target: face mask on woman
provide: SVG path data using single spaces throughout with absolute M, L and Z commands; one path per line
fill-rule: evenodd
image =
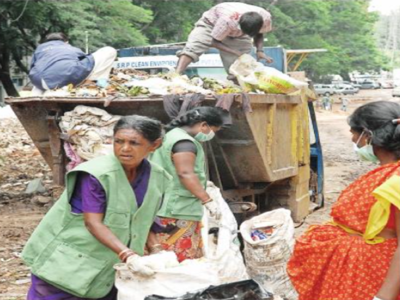
M 358 147 L 358 143 L 359 143 L 361 139 L 364 134 L 364 130 L 355 144 L 354 142 L 353 144 L 354 150 L 361 160 L 366 161 L 372 162 L 374 163 L 378 163 L 379 161 L 377 157 L 378 156 L 375 156 L 372 145 L 370 143 L 360 148 Z
M 209 141 L 214 138 L 215 134 L 215 132 L 207 125 L 210 129 L 210 132 L 206 134 L 202 132 L 201 131 L 194 136 L 195 139 L 200 142 L 204 142 Z

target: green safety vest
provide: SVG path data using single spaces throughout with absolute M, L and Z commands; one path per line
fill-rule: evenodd
M 115 273 L 113 266 L 119 262 L 118 255 L 98 241 L 85 227 L 83 214 L 72 213 L 69 201 L 73 193 L 79 170 L 88 173 L 98 179 L 104 189 L 107 196 L 107 206 L 103 222 L 123 244 L 127 245 L 139 255 L 143 255 L 148 234 L 156 216 L 162 198 L 171 178 L 164 170 L 155 164 L 151 162 L 151 172 L 147 191 L 142 206 L 138 209 L 134 192 L 118 159 L 113 155 L 107 155 L 89 161 L 78 166 L 66 175 L 66 189 L 59 199 L 44 217 L 28 241 L 22 253 L 22 258 L 31 269 L 32 273 L 50 284 L 78 297 L 87 298 L 101 298 L 108 294 L 113 286 Z
M 172 183 L 166 191 L 161 209 L 158 213 L 158 216 L 168 218 L 172 218 L 195 221 L 201 221 L 203 214 L 203 207 L 201 201 L 196 197 L 181 183 L 172 160 L 172 148 L 178 141 L 187 140 L 191 141 L 196 145 L 197 151 L 194 170 L 204 188 L 206 188 L 207 177 L 206 179 L 205 155 L 202 145 L 184 130 L 180 128 L 175 128 L 167 133 L 164 139 L 162 146 L 151 155 L 150 160 L 162 166 L 173 178 Z

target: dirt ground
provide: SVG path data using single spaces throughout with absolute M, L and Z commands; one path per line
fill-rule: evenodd
M 51 172 L 17 119 L 9 117 L 10 113 L 5 115 L 0 113 L 0 250 L 0 300 L 24 300 L 29 284 L 29 269 L 24 265 L 19 257 L 23 246 L 38 223 L 51 205 L 54 191 L 51 184 Z M 340 106 L 337 102 L 331 111 L 318 111 L 317 115 L 324 155 L 325 167 L 325 207 L 310 214 L 296 230 L 296 236 L 302 233 L 309 225 L 323 222 L 329 219 L 329 213 L 332 205 L 343 188 L 360 175 L 371 169 L 372 165 L 361 163 L 354 154 L 346 119 L 355 108 L 369 101 L 382 100 L 391 100 L 391 90 L 379 90 L 375 91 L 362 91 L 357 95 L 348 97 L 351 101 L 348 112 L 340 112 Z M 47 190 L 43 194 L 34 196 L 24 193 L 29 182 L 39 177 Z

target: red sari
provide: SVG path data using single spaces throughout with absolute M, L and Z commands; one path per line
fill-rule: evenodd
M 202 227 L 201 222 L 169 218 L 163 218 L 159 217 L 162 225 L 170 229 L 169 233 L 156 233 L 157 237 L 163 249 L 167 251 L 172 251 L 176 253 L 179 263 L 187 259 L 195 259 L 203 257 L 203 244 L 201 234 L 201 229 Z
M 293 255 L 288 263 L 287 271 L 299 295 L 299 300 L 370 300 L 375 296 L 381 287 L 386 276 L 392 258 L 397 248 L 397 238 L 388 239 L 383 242 L 374 244 L 367 243 L 363 236 L 351 235 L 340 227 L 342 226 L 362 234 L 366 230 L 371 210 L 377 200 L 372 194 L 375 189 L 379 187 L 394 175 L 400 174 L 400 162 L 381 166 L 359 178 L 343 191 L 332 209 L 331 215 L 336 225 L 330 224 L 311 226 L 307 232 L 297 240 Z M 400 202 L 400 198 L 396 199 Z

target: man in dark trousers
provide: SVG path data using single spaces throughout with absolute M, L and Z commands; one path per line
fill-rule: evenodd
M 264 33 L 271 31 L 271 14 L 264 9 L 260 7 L 238 2 L 226 2 L 217 5 L 205 12 L 201 18 L 195 25 L 195 27 L 190 34 L 187 42 L 185 48 L 176 54 L 179 58 L 176 70 L 179 73 L 183 73 L 191 62 L 197 62 L 200 56 L 206 52 L 211 46 L 220 50 L 220 55 L 225 69 L 229 74 L 229 68 L 240 55 L 251 52 L 253 45 L 256 47 L 257 55 L 257 60 L 264 59 L 270 64 L 273 60 L 266 55 L 263 50 Z
M 97 81 L 101 79 L 108 80 L 109 75 L 114 61 L 117 55 L 116 49 L 109 47 L 105 47 L 98 50 L 92 54 L 86 54 L 78 48 L 71 46 L 66 35 L 62 33 L 51 33 L 46 37 L 46 41 L 37 47 L 33 55 L 29 75 L 31 81 L 34 86 L 33 95 L 40 95 L 46 90 L 58 88 L 71 84 L 75 86 L 87 79 Z

